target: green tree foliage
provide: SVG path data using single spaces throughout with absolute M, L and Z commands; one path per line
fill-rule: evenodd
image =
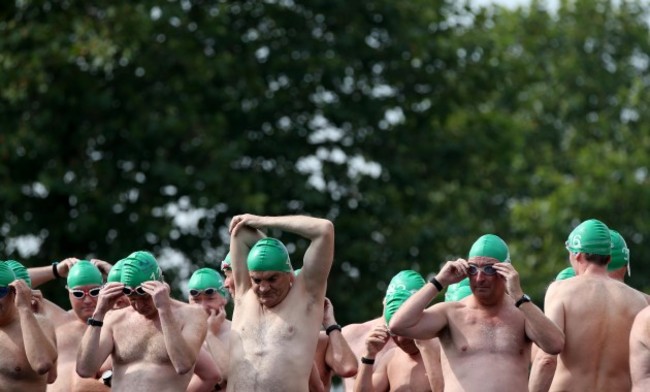
M 184 267 L 215 266 L 228 250 L 228 219 L 236 213 L 280 214 L 303 213 L 332 218 L 337 228 L 336 256 L 327 291 L 343 324 L 379 316 L 384 285 L 401 269 L 412 268 L 425 274 L 436 271 L 446 259 L 465 256 L 472 242 L 484 232 L 496 232 L 511 244 L 513 258 L 529 291 L 540 301 L 546 284 L 564 265 L 563 240 L 577 221 L 594 216 L 623 233 L 632 251 L 634 283 L 643 289 L 643 254 L 648 133 L 645 127 L 646 106 L 648 10 L 634 1 L 615 7 L 607 1 L 564 2 L 557 12 L 544 9 L 540 2 L 513 11 L 494 7 L 476 10 L 448 1 L 188 1 L 122 2 L 18 1 L 0 6 L 0 117 L 0 211 L 2 217 L 0 250 L 6 258 L 20 259 L 14 240 L 31 234 L 43 242 L 36 254 L 21 258 L 30 267 L 71 256 L 116 261 L 137 249 L 149 249 L 165 260 L 171 250 L 181 257 Z M 305 250 L 305 241 L 285 234 L 282 238 L 298 256 Z M 64 305 L 60 287 L 48 286 L 45 293 Z M 168 273 L 178 291 L 183 271 L 171 268 Z

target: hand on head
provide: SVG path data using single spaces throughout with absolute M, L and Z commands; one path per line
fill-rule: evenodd
M 96 308 L 96 313 L 100 313 L 103 315 L 107 312 L 111 310 L 115 307 L 115 303 L 123 296 L 123 292 L 124 284 L 117 282 L 109 282 L 104 285 L 101 289 L 98 298 Z
M 112 267 L 113 266 L 109 263 L 105 261 L 97 259 L 91 259 L 90 262 L 98 268 L 104 277 L 106 277 L 110 271 Z
M 375 326 L 368 335 L 365 342 L 367 354 L 370 356 L 374 357 L 378 352 L 382 350 L 385 345 L 390 337 L 389 329 L 384 324 L 380 324 Z
M 9 285 L 15 293 L 14 301 L 16 306 L 20 308 L 21 307 L 32 309 L 32 291 L 30 287 L 21 279 L 17 279 L 10 283 Z
M 511 263 L 495 263 L 492 267 L 497 270 L 497 274 L 502 277 L 505 281 L 506 285 L 506 292 L 515 299 L 519 299 L 523 294 L 520 284 L 519 275 Z
M 72 257 L 63 260 L 59 262 L 56 266 L 59 276 L 65 278 L 67 277 L 69 272 L 73 265 L 77 263 L 80 259 Z
M 171 302 L 170 295 L 170 286 L 166 283 L 158 281 L 146 281 L 140 285 L 146 294 L 148 294 L 152 297 L 154 304 L 155 308 L 160 308 L 168 306 Z

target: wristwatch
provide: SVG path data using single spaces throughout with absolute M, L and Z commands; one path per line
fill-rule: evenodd
M 92 319 L 94 318 L 88 318 L 87 321 L 87 325 L 97 327 L 102 327 L 103 325 L 103 321 Z
M 515 305 L 518 309 L 523 303 L 527 302 L 531 302 L 532 301 L 530 297 L 526 294 L 523 294 L 521 298 L 520 299 L 516 301 Z

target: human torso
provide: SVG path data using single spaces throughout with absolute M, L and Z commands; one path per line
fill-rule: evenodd
M 499 306 L 488 308 L 479 307 L 473 301 L 472 296 L 458 303 L 450 303 L 447 315 L 449 324 L 439 336 L 442 349 L 441 359 L 446 391 L 479 391 L 483 392 L 496 391 L 527 391 L 528 370 L 531 342 L 526 338 L 524 317 L 509 297 L 505 297 Z
M 230 341 L 230 357 L 228 387 L 228 391 L 263 391 L 267 392 L 282 391 L 290 392 L 295 391 L 307 392 L 309 376 L 313 363 L 323 311 L 322 301 L 315 301 L 294 285 L 282 302 L 270 309 L 262 307 L 251 289 L 237 300 L 231 326 Z
M 623 283 L 608 278 L 580 276 L 562 283 L 556 288 L 561 299 L 565 317 L 563 329 L 565 334 L 565 346 L 558 358 L 557 367 L 550 391 L 598 391 L 631 390 L 629 362 L 629 334 L 635 315 L 648 304 L 644 297 Z
M 110 388 L 104 385 L 102 381 L 94 378 L 82 378 L 77 375 L 76 370 L 76 359 L 79 346 L 87 325 L 72 315 L 65 322 L 57 326 L 56 330 L 58 358 L 57 361 L 57 377 L 54 383 L 47 386 L 47 392 L 91 392 L 110 391 Z
M 413 355 L 409 355 L 398 347 L 391 349 L 392 354 L 385 354 L 391 356 L 390 360 L 387 365 L 387 374 L 391 392 L 427 392 L 431 391 L 431 387 L 429 383 L 423 363 L 422 358 L 420 354 Z
M 650 307 L 646 307 L 636 318 L 633 331 L 630 337 L 630 367 L 633 386 L 632 392 L 645 392 L 650 391 Z
M 380 317 L 363 323 L 346 325 L 342 330 L 343 337 L 346 339 L 350 348 L 358 359 L 364 354 L 366 347 L 366 340 L 367 336 L 376 325 L 385 323 L 384 317 Z M 392 348 L 395 347 L 393 340 L 389 339 L 383 349 L 375 356 L 375 362 L 378 362 L 382 356 Z M 343 378 L 344 391 L 353 391 L 354 387 L 355 377 Z
M 46 391 L 47 374 L 43 375 L 39 375 L 32 369 L 27 357 L 24 346 L 20 320 L 17 318 L 10 323 L 0 326 L 0 350 L 2 351 L 0 355 L 0 391 Z
M 188 384 L 192 375 L 191 371 L 182 375 L 177 374 L 172 364 L 168 354 L 159 318 L 157 316 L 152 320 L 146 318 L 131 308 L 127 308 L 116 311 L 115 318 L 111 325 L 113 335 L 114 347 L 112 355 L 113 368 L 112 391 L 134 391 L 141 390 L 161 392 L 168 391 L 184 391 Z M 185 314 L 182 306 L 173 305 L 176 319 L 182 326 Z

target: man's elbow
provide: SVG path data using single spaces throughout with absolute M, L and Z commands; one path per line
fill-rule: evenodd
M 189 363 L 187 364 L 180 364 L 174 365 L 175 372 L 179 375 L 184 375 L 190 372 L 193 372 L 195 363 Z
M 558 355 L 563 350 L 565 341 L 565 337 L 563 333 L 561 332 L 560 332 L 557 337 L 550 342 L 547 346 L 542 348 L 545 353 L 552 355 Z
M 544 352 L 540 352 L 535 359 L 535 365 L 542 373 L 549 372 L 554 372 L 557 366 L 557 355 Z
M 339 369 L 337 369 L 336 373 L 338 377 L 344 378 L 355 377 L 358 371 L 358 364 L 355 360 L 354 363 L 344 364 L 341 365 Z
M 86 366 L 81 362 L 77 361 L 76 369 L 76 373 L 82 378 L 90 378 L 95 376 L 96 371 Z
M 54 365 L 54 361 L 42 361 L 41 363 L 37 364 L 37 365 L 34 369 L 35 372 L 39 375 L 43 375 L 49 373 L 51 369 L 52 369 Z
M 407 327 L 404 323 L 400 321 L 400 319 L 394 316 L 393 317 L 390 321 L 388 326 L 391 333 L 397 335 L 405 335 L 407 331 Z

